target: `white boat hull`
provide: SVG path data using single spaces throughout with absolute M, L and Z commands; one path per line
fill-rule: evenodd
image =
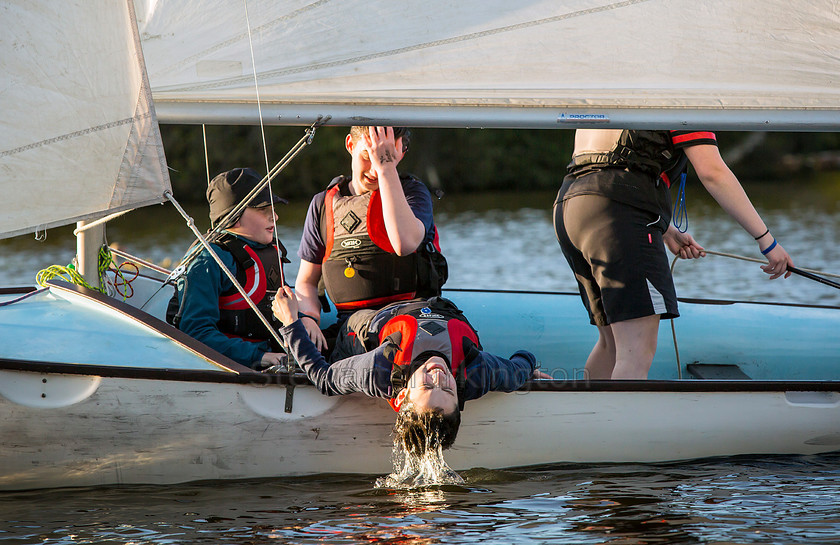
M 0 435 L 3 439 L 0 490 L 141 483 L 166 484 L 200 480 L 241 479 L 332 473 L 386 474 L 391 471 L 391 430 L 393 414 L 383 401 L 358 395 L 327 398 L 308 385 L 295 387 L 292 413 L 285 413 L 286 389 L 281 385 L 238 384 L 75 375 L 0 370 Z M 452 468 L 503 468 L 560 462 L 647 462 L 742 454 L 812 454 L 840 449 L 840 392 L 824 391 L 604 391 L 525 391 L 508 394 L 492 393 L 467 405 L 456 445 L 444 455 Z

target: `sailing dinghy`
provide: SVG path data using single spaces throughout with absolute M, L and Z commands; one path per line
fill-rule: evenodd
M 173 198 L 157 123 L 277 123 L 308 126 L 316 122 L 451 127 L 579 128 L 584 127 L 838 130 L 839 14 L 828 0 L 794 6 L 777 0 L 736 2 L 642 0 L 617 2 L 586 0 L 500 2 L 496 0 L 378 4 L 375 15 L 388 33 L 361 32 L 371 20 L 367 5 L 325 0 L 244 3 L 189 0 L 89 3 L 28 0 L 3 3 L 4 15 L 15 20 L 1 44 L 4 113 L 0 133 L 0 184 L 4 188 L 0 232 L 9 237 L 78 222 L 78 269 L 97 288 L 103 217 Z M 150 271 L 134 280 L 130 296 L 115 289 L 120 280 L 108 270 L 100 291 L 65 282 L 0 289 L 0 490 L 270 477 L 340 472 L 378 474 L 390 472 L 392 413 L 384 401 L 361 396 L 323 397 L 298 373 L 264 374 L 242 367 L 164 323 L 169 273 Z M 453 468 L 501 468 L 560 462 L 642 462 L 743 454 L 814 454 L 840 449 L 840 311 L 837 307 L 686 300 L 672 332 L 665 326 L 649 381 L 588 381 L 581 370 L 595 337 L 576 294 L 455 290 L 444 293 L 462 307 L 480 332 L 486 350 L 504 355 L 524 346 L 533 351 L 554 380 L 532 381 L 520 393 L 493 393 L 467 405 L 458 439 L 445 458 Z

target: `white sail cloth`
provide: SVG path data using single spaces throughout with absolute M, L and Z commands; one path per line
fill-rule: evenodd
M 0 190 L 3 202 L 0 217 L 0 239 L 96 217 L 164 200 L 163 194 L 170 186 L 161 140 L 151 101 L 131 0 L 107 2 L 28 0 L 2 1 L 0 4 L 3 33 L 0 37 Z
M 785 0 L 518 0 L 405 0 L 398 2 L 364 2 L 353 0 L 166 0 L 136 0 L 138 20 L 155 101 L 162 120 L 180 122 L 256 123 L 258 90 L 267 123 L 307 124 L 316 113 L 333 115 L 333 122 L 352 124 L 364 116 L 430 126 L 551 126 L 596 123 L 657 127 L 688 123 L 739 128 L 823 129 L 837 126 L 840 101 L 840 11 L 835 0 L 796 2 Z

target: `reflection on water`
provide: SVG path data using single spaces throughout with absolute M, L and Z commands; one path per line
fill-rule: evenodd
M 663 464 L 557 465 L 510 471 L 471 470 L 462 472 L 465 484 L 409 489 L 373 488 L 373 476 L 328 475 L 319 477 L 172 486 L 40 491 L 0 494 L 5 522 L 0 539 L 15 543 L 257 543 L 492 543 L 644 544 L 659 543 L 836 543 L 840 528 L 840 454 L 819 456 L 743 457 Z
M 451 266 L 448 287 L 463 288 L 562 291 L 576 291 L 576 285 L 554 237 L 550 209 L 554 200 L 553 192 L 451 195 L 435 203 L 442 248 Z M 774 235 L 789 252 L 798 267 L 840 274 L 840 253 L 835 249 L 840 236 L 840 181 L 829 180 L 822 182 L 757 184 L 747 185 L 747 191 Z M 674 273 L 680 297 L 736 299 L 824 304 L 840 304 L 840 290 L 798 276 L 782 281 L 770 281 L 757 264 L 710 255 L 703 260 L 678 260 Z M 108 226 L 108 239 L 132 254 L 169 267 L 180 259 L 192 239 L 185 223 L 171 205 L 146 207 L 114 221 Z M 46 242 L 37 242 L 29 235 L 0 242 L 0 286 L 33 284 L 35 271 L 52 264 L 67 264 L 76 252 L 70 227 L 50 230 Z M 688 188 L 689 231 L 707 249 L 756 258 L 762 257 L 754 240 L 712 200 L 697 184 Z M 287 277 L 294 280 L 298 266 L 296 252 L 308 203 L 298 202 L 281 207 L 278 232 L 293 261 L 286 268 Z M 207 227 L 206 209 L 202 205 L 189 207 L 200 229 Z

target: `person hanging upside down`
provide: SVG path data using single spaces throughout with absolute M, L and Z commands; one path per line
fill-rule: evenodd
M 272 307 L 274 314 L 284 325 L 279 331 L 291 354 L 321 393 L 330 396 L 359 392 L 386 400 L 398 414 L 394 440 L 408 452 L 421 454 L 430 448 L 449 448 L 455 440 L 460 423 L 460 413 L 466 401 L 476 399 L 491 391 L 511 392 L 522 387 L 529 378 L 550 378 L 536 369 L 536 356 L 525 350 L 518 350 L 508 360 L 483 351 L 475 331 L 457 307 L 449 300 L 439 297 L 394 303 L 379 310 L 364 310 L 350 316 L 343 326 L 340 338 L 356 340 L 345 344 L 345 357 L 330 364 L 311 340 L 298 315 L 298 304 L 292 289 L 287 286 L 276 294 Z

